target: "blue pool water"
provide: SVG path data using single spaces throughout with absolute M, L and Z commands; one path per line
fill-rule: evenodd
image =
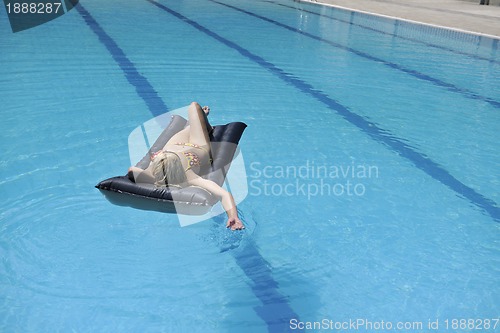
M 314 5 L 287 1 L 194 0 L 190 1 L 153 0 L 115 1 L 82 0 L 71 12 L 51 22 L 13 35 L 3 7 L 0 11 L 0 79 L 1 121 L 0 210 L 0 332 L 285 332 L 300 326 L 291 324 L 330 320 L 338 324 L 360 319 L 394 324 L 393 331 L 436 332 L 427 325 L 438 320 L 440 332 L 467 331 L 451 327 L 453 319 L 495 320 L 500 315 L 499 206 L 500 53 L 498 40 Z M 192 99 L 211 106 L 212 123 L 242 121 L 249 124 L 240 145 L 247 173 L 248 195 L 238 208 L 248 230 L 234 233 L 224 228 L 224 215 L 181 229 L 175 216 L 110 205 L 94 187 L 99 180 L 124 173 L 129 165 L 127 138 L 132 130 L 151 118 L 188 104 Z M 417 323 L 412 329 L 396 330 L 397 323 Z M 391 331 L 361 326 L 351 332 Z

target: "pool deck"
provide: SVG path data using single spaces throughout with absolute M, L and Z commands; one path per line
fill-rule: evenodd
M 500 40 L 500 6 L 496 4 L 497 0 L 490 0 L 490 5 L 479 5 L 480 0 L 475 1 L 467 0 L 385 0 L 302 0 L 306 1 L 325 4 L 352 10 L 366 12 L 374 14 L 399 18 L 411 21 L 454 29 L 469 32 L 493 36 Z

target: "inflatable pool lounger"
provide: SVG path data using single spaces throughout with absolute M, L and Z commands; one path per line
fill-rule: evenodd
M 111 177 L 95 185 L 111 203 L 122 206 L 127 206 L 144 210 L 150 210 L 168 213 L 174 213 L 190 215 L 201 215 L 207 213 L 219 199 L 205 189 L 193 186 L 183 187 L 157 187 L 153 184 L 135 183 L 130 175 Z M 228 124 L 215 126 L 210 134 L 210 140 L 212 144 L 212 164 L 207 172 L 202 176 L 222 186 L 231 163 L 237 151 L 237 145 L 247 125 L 241 122 L 233 122 Z M 148 152 L 135 166 L 145 170 L 149 165 L 151 155 L 162 149 L 171 137 L 186 126 L 187 122 L 183 117 L 175 115 L 168 126 L 160 135 Z

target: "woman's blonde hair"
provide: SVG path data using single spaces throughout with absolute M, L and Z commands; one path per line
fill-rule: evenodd
M 155 156 L 152 162 L 152 172 L 155 179 L 155 185 L 158 186 L 170 186 L 168 185 L 180 186 L 187 181 L 186 175 L 182 164 L 179 157 L 176 153 L 167 151 L 163 151 Z

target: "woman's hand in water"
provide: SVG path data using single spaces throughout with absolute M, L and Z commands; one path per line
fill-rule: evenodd
M 201 187 L 205 189 L 210 192 L 221 200 L 222 205 L 227 214 L 228 218 L 226 226 L 227 228 L 231 228 L 231 230 L 240 230 L 245 228 L 241 220 L 239 219 L 236 205 L 233 197 L 230 192 L 227 191 L 217 184 L 210 180 L 205 179 L 194 174 L 190 169 L 186 174 L 187 175 L 189 184 Z
M 235 230 L 241 230 L 245 228 L 245 227 L 239 218 L 235 217 L 233 217 L 228 219 L 226 227 L 229 228 L 234 231 Z

